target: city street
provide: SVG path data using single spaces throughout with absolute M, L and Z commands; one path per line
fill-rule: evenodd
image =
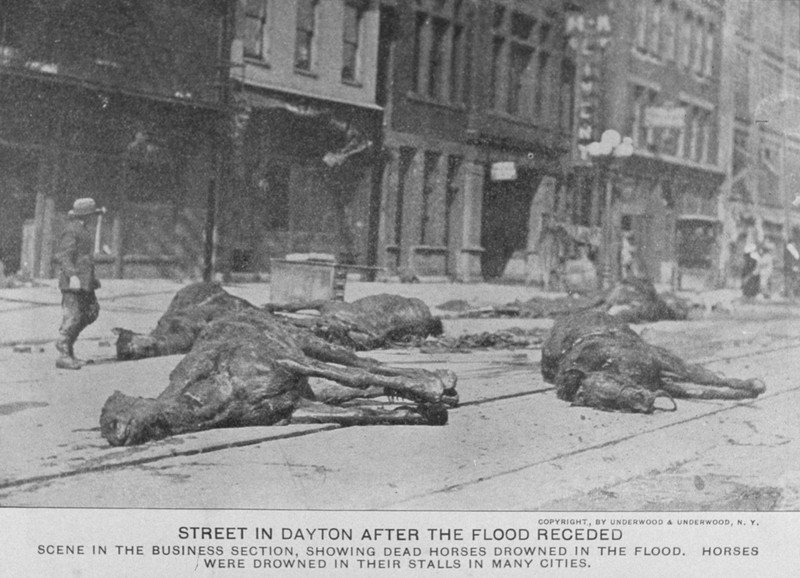
M 96 361 L 79 371 L 56 370 L 53 342 L 59 320 L 58 291 L 51 285 L 0 291 L 0 459 L 0 506 L 438 510 L 795 510 L 800 508 L 799 384 L 796 379 L 800 365 L 800 308 L 783 302 L 737 303 L 732 312 L 714 312 L 690 321 L 647 324 L 636 328 L 648 340 L 732 377 L 758 377 L 767 384 L 767 392 L 752 402 L 678 400 L 676 412 L 658 411 L 651 415 L 612 413 L 568 406 L 540 376 L 538 348 L 429 354 L 413 349 L 374 351 L 369 355 L 395 365 L 451 369 L 457 374 L 461 405 L 450 412 L 450 424 L 440 427 L 393 427 L 283 426 L 219 430 L 179 436 L 133 448 L 112 448 L 99 436 L 99 414 L 104 401 L 116 389 L 132 395 L 155 396 L 163 390 L 179 356 L 128 362 L 112 362 L 115 325 L 144 332 L 153 326 L 180 285 L 170 280 L 109 281 L 99 293 L 102 314 L 77 343 L 77 354 Z M 530 298 L 536 291 L 520 285 L 402 284 L 349 282 L 347 301 L 379 291 L 421 297 L 431 308 L 447 300 L 463 299 L 476 306 Z M 489 319 L 447 319 L 444 326 L 447 334 L 472 333 L 509 327 L 549 327 L 551 320 Z M 262 305 L 270 299 L 267 283 L 225 286 L 228 291 Z

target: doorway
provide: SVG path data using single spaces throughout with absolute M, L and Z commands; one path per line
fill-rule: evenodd
M 539 173 L 531 169 L 519 168 L 515 180 L 492 181 L 490 167 L 487 167 L 482 208 L 481 233 L 481 243 L 484 249 L 482 257 L 482 272 L 485 279 L 502 277 L 508 263 L 515 252 L 526 249 L 527 244 L 530 207 L 541 177 Z

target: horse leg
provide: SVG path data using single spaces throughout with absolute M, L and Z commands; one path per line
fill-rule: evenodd
M 390 408 L 380 405 L 369 406 L 363 405 L 348 407 L 332 406 L 324 403 L 306 400 L 301 400 L 289 419 L 289 423 L 296 424 L 312 424 L 333 423 L 345 426 L 372 425 L 446 425 L 448 416 L 446 408 L 441 405 L 424 405 L 420 407 L 399 406 L 394 408 Z
M 421 370 L 410 371 L 398 369 L 388 375 L 377 372 L 374 368 L 340 367 L 323 363 L 310 358 L 302 361 L 291 359 L 276 360 L 276 364 L 295 374 L 325 378 L 359 390 L 375 386 L 383 387 L 410 399 L 433 403 L 445 403 L 455 406 L 458 398 L 455 390 L 456 376 L 447 370 L 439 370 L 432 372 Z

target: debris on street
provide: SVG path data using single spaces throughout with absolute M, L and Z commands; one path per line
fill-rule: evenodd
M 105 402 L 100 419 L 102 436 L 113 446 L 134 445 L 178 434 L 215 428 L 293 423 L 333 423 L 345 425 L 392 424 L 439 425 L 447 423 L 447 406 L 457 405 L 456 376 L 449 370 L 430 371 L 412 368 L 394 368 L 369 359 L 360 358 L 348 349 L 326 342 L 307 331 L 287 324 L 265 311 L 245 308 L 213 320 L 200 334 L 189 352 L 171 373 L 169 386 L 156 398 L 131 397 L 117 391 Z M 309 385 L 308 377 L 323 378 L 367 393 L 361 403 L 333 405 L 334 400 L 319 399 Z M 388 396 L 409 400 L 409 404 L 386 406 L 379 403 L 363 403 L 376 387 L 382 387 Z
M 755 398 L 766 390 L 761 380 L 727 378 L 696 364 L 688 363 L 666 349 L 647 343 L 622 320 L 603 312 L 586 311 L 556 320 L 542 351 L 541 371 L 545 381 L 556 384 L 558 397 L 575 405 L 593 407 L 599 409 L 651 413 L 658 398 L 735 399 Z
M 461 352 L 465 353 L 478 349 L 519 349 L 540 347 L 548 334 L 548 329 L 539 328 L 525 329 L 517 327 L 510 328 L 498 331 L 486 331 L 478 333 L 463 334 L 455 337 L 444 335 L 421 338 L 417 336 L 394 342 L 392 347 L 418 347 L 422 353 L 444 353 Z

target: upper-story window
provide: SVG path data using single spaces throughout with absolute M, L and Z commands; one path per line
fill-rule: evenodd
M 558 104 L 550 101 L 558 97 L 550 94 L 552 88 L 559 85 L 558 73 L 552 71 L 555 59 L 551 57 L 554 52 L 554 41 L 556 35 L 548 13 L 532 14 L 520 11 L 508 11 L 502 6 L 496 5 L 494 14 L 492 51 L 491 106 L 516 116 L 537 120 L 546 119 L 556 115 Z
M 703 66 L 703 75 L 707 77 L 713 76 L 714 70 L 715 41 L 716 27 L 713 23 L 709 23 L 705 32 L 705 50 Z
M 492 27 L 492 48 L 490 78 L 490 108 L 497 108 L 499 105 L 502 87 L 500 74 L 502 61 L 505 53 L 505 38 L 504 33 L 505 11 L 505 7 L 497 5 L 494 7 Z
M 360 78 L 361 64 L 361 50 L 362 24 L 365 8 L 364 3 L 351 0 L 345 3 L 344 10 L 343 43 L 342 66 L 341 77 L 343 81 L 357 82 Z
M 412 82 L 412 91 L 434 100 L 457 103 L 463 102 L 466 86 L 465 80 L 468 70 L 466 25 L 468 19 L 463 0 L 417 0 L 417 7 L 414 20 L 414 44 Z
M 678 27 L 678 9 L 675 2 L 671 2 L 668 9 L 664 13 L 662 34 L 663 44 L 663 54 L 665 59 L 673 61 L 676 59 L 676 54 Z
M 246 0 L 244 14 L 243 52 L 245 57 L 267 60 L 270 46 L 270 40 L 268 26 L 268 8 L 269 0 Z
M 657 57 L 660 56 L 660 52 L 662 16 L 663 3 L 662 0 L 655 0 L 650 8 L 650 23 L 648 37 L 648 47 L 650 54 Z
M 530 16 L 514 11 L 511 15 L 511 39 L 508 70 L 508 87 L 506 109 L 510 114 L 519 114 L 522 95 L 527 84 L 531 82 L 530 68 L 532 64 L 532 58 L 535 51 L 533 35 L 536 20 Z
M 761 35 L 764 45 L 776 54 L 783 55 L 783 34 L 784 16 L 783 12 L 784 2 L 773 2 L 769 1 L 758 3 L 759 10 L 763 10 L 763 17 L 759 19 L 762 23 Z
M 685 68 L 689 68 L 691 63 L 691 49 L 693 34 L 693 23 L 694 19 L 691 12 L 687 12 L 684 16 L 680 30 L 679 57 L 679 64 Z
M 750 53 L 741 45 L 736 47 L 735 60 L 735 65 L 733 70 L 734 92 L 734 107 L 736 115 L 742 117 L 748 117 L 750 113 L 749 109 L 750 95 Z
M 704 47 L 705 24 L 702 17 L 698 17 L 692 27 L 692 67 L 692 71 L 697 74 L 702 74 L 704 58 L 703 59 Z
M 635 46 L 642 51 L 646 51 L 647 47 L 648 11 L 648 4 L 644 1 L 635 2 L 636 15 L 635 13 Z
M 296 33 L 295 56 L 295 68 L 302 70 L 309 71 L 313 68 L 316 55 L 316 32 L 318 16 L 318 10 L 319 0 L 298 0 L 297 5 Z

